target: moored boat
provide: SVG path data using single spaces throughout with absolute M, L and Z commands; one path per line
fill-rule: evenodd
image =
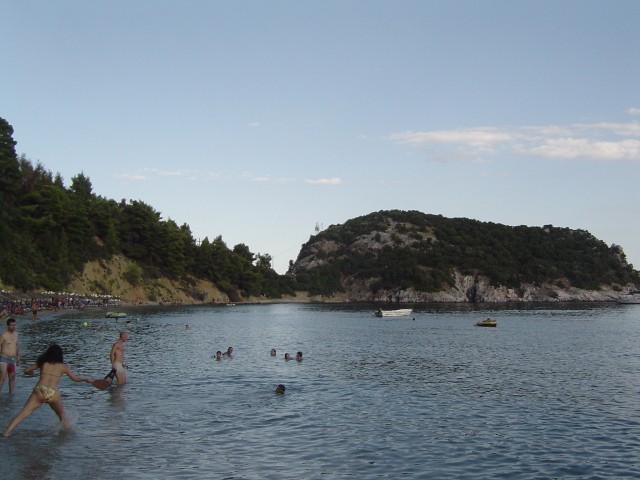
M 374 314 L 378 317 L 394 317 L 409 316 L 414 311 L 410 308 L 407 309 L 403 309 L 387 310 L 378 309 Z
M 126 318 L 127 316 L 127 314 L 123 312 L 107 312 L 106 317 L 107 318 Z
M 475 326 L 484 327 L 496 327 L 497 325 L 497 321 L 492 319 L 488 318 L 487 319 L 476 322 Z

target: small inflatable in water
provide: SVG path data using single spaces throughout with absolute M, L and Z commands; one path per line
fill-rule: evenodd
M 123 312 L 109 312 L 106 314 L 106 318 L 126 318 L 127 316 L 127 314 Z
M 497 326 L 497 322 L 495 320 L 488 318 L 485 320 L 477 321 L 476 326 L 483 327 L 495 327 Z

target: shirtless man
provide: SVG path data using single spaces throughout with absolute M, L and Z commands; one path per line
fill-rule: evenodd
M 7 321 L 7 331 L 0 336 L 0 393 L 6 377 L 9 376 L 9 393 L 13 393 L 15 382 L 15 375 L 16 367 L 19 363 L 19 353 L 18 334 L 16 331 L 16 320 L 10 317 Z
M 127 380 L 124 364 L 125 349 L 124 345 L 129 335 L 125 332 L 120 332 L 118 340 L 113 345 L 110 354 L 110 358 L 113 370 L 115 370 L 115 374 L 118 384 L 125 384 Z

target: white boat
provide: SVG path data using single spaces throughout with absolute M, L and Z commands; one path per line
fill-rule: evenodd
M 634 291 L 636 292 L 630 292 L 624 296 L 619 299 L 617 303 L 622 304 L 640 304 L 640 292 Z
M 404 309 L 386 310 L 379 309 L 374 313 L 378 317 L 399 317 L 412 315 L 411 314 L 413 310 L 410 308 L 406 308 L 408 309 Z

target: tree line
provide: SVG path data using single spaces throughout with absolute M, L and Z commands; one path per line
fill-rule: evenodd
M 271 268 L 272 257 L 268 254 L 254 254 L 245 243 L 229 248 L 220 235 L 212 240 L 205 238 L 201 243 L 195 240 L 187 223 L 180 225 L 170 219 L 166 220 L 151 206 L 139 200 L 117 201 L 94 194 L 90 178 L 82 173 L 75 175 L 67 188 L 59 174 L 54 175 L 39 163 L 34 164 L 23 155 L 16 155 L 13 127 L 4 119 L 0 118 L 0 248 L 0 277 L 4 283 L 25 291 L 37 288 L 60 290 L 91 260 L 109 259 L 113 254 L 122 253 L 141 267 L 127 272 L 127 280 L 134 284 L 162 276 L 192 282 L 194 278 L 212 281 L 233 300 L 246 295 L 265 295 L 271 298 L 294 293 L 296 285 L 293 276 L 281 276 Z

